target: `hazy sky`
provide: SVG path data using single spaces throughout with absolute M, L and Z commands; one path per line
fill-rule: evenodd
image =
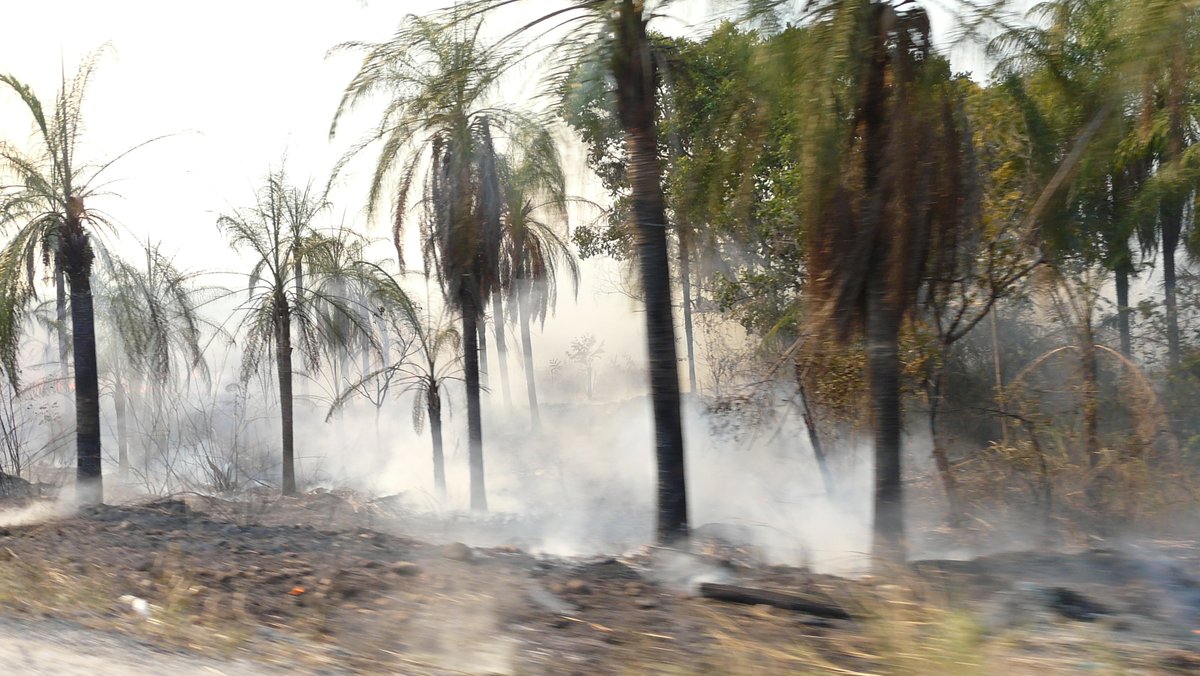
M 82 56 L 107 44 L 84 107 L 85 135 L 80 157 L 102 161 L 151 137 L 172 134 L 116 164 L 108 176 L 121 198 L 98 204 L 138 237 L 160 241 L 184 268 L 213 270 L 238 265 L 213 225 L 217 213 L 248 203 L 260 177 L 286 153 L 292 178 L 324 181 L 331 166 L 370 120 L 353 118 L 343 134 L 331 142 L 326 133 L 342 89 L 358 65 L 353 55 L 325 56 L 330 47 L 347 40 L 377 41 L 387 37 L 404 14 L 432 10 L 446 1 L 320 0 L 298 3 L 281 0 L 212 0 L 202 3 L 171 3 L 148 0 L 43 0 L 6 7 L 6 37 L 0 41 L 0 69 L 30 84 L 46 104 L 54 99 L 64 67 L 69 78 Z M 585 268 L 584 309 L 559 308 L 566 320 L 562 341 L 582 331 L 576 321 L 598 311 L 630 312 L 628 299 L 602 293 L 615 274 L 613 267 L 593 262 Z M 30 137 L 29 117 L 15 96 L 0 92 L 0 136 L 19 142 Z M 336 219 L 364 229 L 362 189 L 353 186 L 335 193 Z M 703 18 L 710 2 L 697 0 L 672 5 L 677 18 L 658 25 L 674 33 Z M 612 352 L 629 351 L 640 357 L 637 330 L 616 335 Z M 509 14 L 503 22 L 510 25 L 558 2 L 528 2 L 522 14 Z M 584 174 L 580 168 L 572 175 L 580 191 Z M 386 236 L 385 228 L 372 228 L 373 235 Z

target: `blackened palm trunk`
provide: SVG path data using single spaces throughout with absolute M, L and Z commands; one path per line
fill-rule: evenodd
M 276 356 L 281 415 L 282 457 L 282 491 L 284 495 L 293 495 L 297 492 L 294 459 L 293 376 L 290 307 L 286 298 L 281 292 L 276 294 L 275 305 Z
M 1168 348 L 1168 364 L 1173 368 L 1177 368 L 1181 360 L 1177 302 L 1176 297 L 1177 277 L 1175 255 L 1178 245 L 1182 224 L 1182 205 L 1172 204 L 1164 211 L 1162 242 L 1164 301 Z
M 439 497 L 444 497 L 446 492 L 442 429 L 441 408 L 440 394 L 436 383 L 426 384 L 427 404 L 427 412 L 429 417 L 432 442 L 434 479 L 435 483 L 435 488 Z
M 127 394 L 123 382 L 118 378 L 114 387 L 114 405 L 117 423 L 117 436 L 119 472 L 118 476 L 121 481 L 127 480 L 129 471 L 128 448 L 127 403 Z
M 865 331 L 867 358 L 867 371 L 872 412 L 875 466 L 874 536 L 873 555 L 880 562 L 903 562 L 906 557 L 901 476 L 901 424 L 899 382 L 900 362 L 898 349 L 900 318 L 888 301 L 885 274 L 871 274 L 868 282 Z
M 482 430 L 480 406 L 480 347 L 477 343 L 477 338 L 480 334 L 477 307 L 469 292 L 464 291 L 462 295 L 462 317 L 464 366 L 467 404 L 468 424 L 470 491 L 470 508 L 476 511 L 487 511 L 487 505 L 482 440 Z
M 519 279 L 517 292 L 518 314 L 522 343 L 525 378 L 532 429 L 536 431 L 540 428 L 540 412 L 536 387 L 530 324 L 531 324 L 531 280 Z
M 512 402 L 507 364 L 507 348 L 505 334 L 502 303 L 499 293 L 495 293 L 492 298 L 494 332 L 496 343 L 496 350 L 498 358 L 499 374 L 505 407 L 511 407 Z
M 678 373 L 666 232 L 666 219 L 655 120 L 657 82 L 645 29 L 641 2 L 622 0 L 615 25 L 617 42 L 613 58 L 619 112 L 624 132 L 642 288 L 645 297 L 651 397 L 655 423 L 658 484 L 657 537 L 660 542 L 669 542 L 688 535 L 688 521 L 683 437 L 681 423 Z
M 1129 299 L 1129 272 L 1123 267 L 1118 267 L 1115 272 L 1116 299 L 1118 314 L 1118 325 L 1120 337 L 1120 345 L 1122 353 L 1127 356 L 1131 356 L 1131 331 Z
M 79 249 L 68 252 L 67 280 L 70 287 L 70 300 L 75 392 L 77 463 L 77 501 L 84 505 L 100 504 L 103 500 L 98 373 L 94 323 L 93 300 L 90 284 L 90 269 L 91 251 L 85 235 L 69 236 L 68 249 Z

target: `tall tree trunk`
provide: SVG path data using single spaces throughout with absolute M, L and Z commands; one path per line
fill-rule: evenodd
M 1081 377 L 1083 382 L 1082 401 L 1083 429 L 1084 445 L 1089 467 L 1089 477 L 1085 494 L 1090 509 L 1098 510 L 1102 507 L 1101 482 L 1097 473 L 1101 458 L 1101 448 L 1098 431 L 1099 389 L 1099 378 L 1097 352 L 1093 330 L 1089 317 L 1081 318 L 1082 324 L 1080 334 Z
M 118 479 L 123 482 L 128 479 L 129 470 L 128 447 L 127 406 L 127 394 L 123 381 L 118 378 L 114 386 L 114 405 L 117 422 L 117 437 L 119 470 Z
M 1003 447 L 1010 448 L 1010 439 L 1007 415 L 1007 408 L 1006 395 L 1004 387 L 1001 355 L 998 338 L 998 319 L 999 307 L 994 307 L 991 312 L 990 320 L 995 398 L 997 405 L 1001 412 L 1000 421 Z
M 85 505 L 102 504 L 103 494 L 98 373 L 92 292 L 90 286 L 90 271 L 91 251 L 85 234 L 68 235 L 68 252 L 67 277 L 70 288 L 70 301 L 75 390 L 77 465 L 77 477 L 76 496 L 79 503 Z
M 282 494 L 293 495 L 297 492 L 294 461 L 294 422 L 293 399 L 293 377 L 290 305 L 281 290 L 276 294 L 275 311 L 276 355 L 281 416 L 281 428 L 283 452 L 282 463 Z
M 803 417 L 811 447 L 825 486 L 827 495 L 833 497 L 836 491 L 836 485 L 832 476 L 815 421 L 804 383 L 802 370 L 797 366 L 796 373 L 798 391 L 801 401 Z
M 427 397 L 427 412 L 429 417 L 432 442 L 434 479 L 438 498 L 445 498 L 446 488 L 443 447 L 441 409 L 440 394 L 436 383 L 426 385 Z
M 531 321 L 531 311 L 529 306 L 531 302 L 531 280 L 518 279 L 517 298 L 519 319 L 522 343 L 525 376 L 532 430 L 540 430 L 540 414 L 535 379 L 535 373 L 530 325 Z
M 875 466 L 874 534 L 873 557 L 882 562 L 904 562 L 906 554 L 901 476 L 901 426 L 899 386 L 900 359 L 898 346 L 900 321 L 895 310 L 890 306 L 886 287 L 887 277 L 881 274 L 871 274 L 868 281 L 865 331 L 869 388 L 872 412 Z
M 686 227 L 680 226 L 678 230 L 680 271 L 683 299 L 682 303 L 686 350 L 688 367 L 689 393 L 693 395 L 697 394 L 697 384 L 694 349 L 692 306 L 692 295 L 690 265 L 690 235 Z
M 617 42 L 612 63 L 616 83 L 618 108 L 624 132 L 642 288 L 645 296 L 650 388 L 655 424 L 658 484 L 657 537 L 660 542 L 669 542 L 688 535 L 688 519 L 684 447 L 681 421 L 678 371 L 666 232 L 666 218 L 655 121 L 657 83 L 642 14 L 642 3 L 634 0 L 622 0 L 614 28 Z
M 1129 273 L 1124 266 L 1119 265 L 1115 271 L 1116 301 L 1117 305 L 1121 352 L 1127 356 L 1131 356 L 1131 325 L 1130 318 L 1131 310 L 1129 306 Z
M 476 341 L 482 334 L 478 320 L 478 309 L 470 292 L 463 290 L 462 295 L 462 323 L 464 364 L 468 420 L 470 488 L 470 508 L 475 511 L 487 511 L 480 404 L 480 366 L 482 351 Z
M 476 328 L 479 378 L 482 388 L 486 389 L 489 387 L 488 366 L 488 355 L 486 331 L 486 321 L 480 322 L 477 320 Z
M 499 366 L 499 372 L 505 407 L 511 408 L 512 403 L 507 364 L 507 348 L 505 336 L 505 323 L 503 319 L 503 309 L 499 293 L 494 293 L 492 299 L 494 332 Z
M 1164 300 L 1167 325 L 1168 353 L 1168 363 L 1173 369 L 1179 366 L 1181 358 L 1176 293 L 1176 275 L 1175 254 L 1178 246 L 1183 223 L 1184 199 L 1179 196 L 1170 196 L 1163 202 L 1161 227 L 1163 267 Z M 1168 101 L 1169 127 L 1165 159 L 1167 163 L 1181 162 L 1185 144 L 1184 113 L 1184 90 L 1186 83 L 1186 55 L 1182 49 L 1176 49 L 1170 71 L 1170 89 Z
M 947 501 L 947 523 L 953 528 L 961 527 L 964 513 L 956 479 L 953 474 L 945 446 L 942 442 L 938 421 L 941 399 L 942 369 L 938 366 L 938 372 L 932 379 L 928 389 L 929 403 L 929 428 L 933 455 Z
M 60 372 L 65 382 L 68 373 L 69 349 L 70 349 L 67 330 L 67 296 L 65 275 L 61 262 L 56 261 L 54 271 L 56 291 L 56 306 L 57 334 L 59 349 L 59 360 Z
M 1162 240 L 1163 274 L 1164 301 L 1168 346 L 1168 363 L 1173 369 L 1178 367 L 1181 361 L 1177 303 L 1176 298 L 1177 280 L 1175 254 L 1178 244 L 1182 218 L 1182 206 L 1171 205 L 1164 212 Z

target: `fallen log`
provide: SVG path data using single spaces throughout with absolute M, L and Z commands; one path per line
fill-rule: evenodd
M 703 583 L 699 585 L 700 596 L 721 601 L 754 605 L 765 605 L 831 619 L 853 619 L 849 613 L 838 606 L 819 602 L 793 594 L 717 583 Z

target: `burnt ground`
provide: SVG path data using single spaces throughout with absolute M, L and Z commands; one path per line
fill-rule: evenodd
M 402 535 L 410 525 L 386 500 L 367 502 L 348 494 L 317 492 L 294 498 L 247 497 L 236 501 L 194 496 L 133 506 L 106 506 L 68 515 L 41 514 L 50 503 L 26 502 L 25 514 L 0 513 L 9 524 L 41 517 L 40 523 L 0 527 L 0 663 L 28 673 L 67 673 L 66 654 L 123 672 L 342 673 L 692 674 L 697 673 L 1200 673 L 1200 549 L 1192 542 L 1142 542 L 1072 553 L 1011 553 L 964 561 L 924 561 L 886 575 L 847 579 L 779 566 L 746 565 L 747 554 L 726 543 L 709 542 L 695 553 L 648 548 L 617 558 L 558 559 L 535 556 L 514 546 L 479 548 L 414 540 Z M 798 594 L 808 602 L 845 609 L 852 619 L 832 619 L 766 605 L 737 604 L 700 597 L 696 590 L 706 581 Z M 33 651 L 56 644 L 58 652 L 12 657 L 29 641 Z

